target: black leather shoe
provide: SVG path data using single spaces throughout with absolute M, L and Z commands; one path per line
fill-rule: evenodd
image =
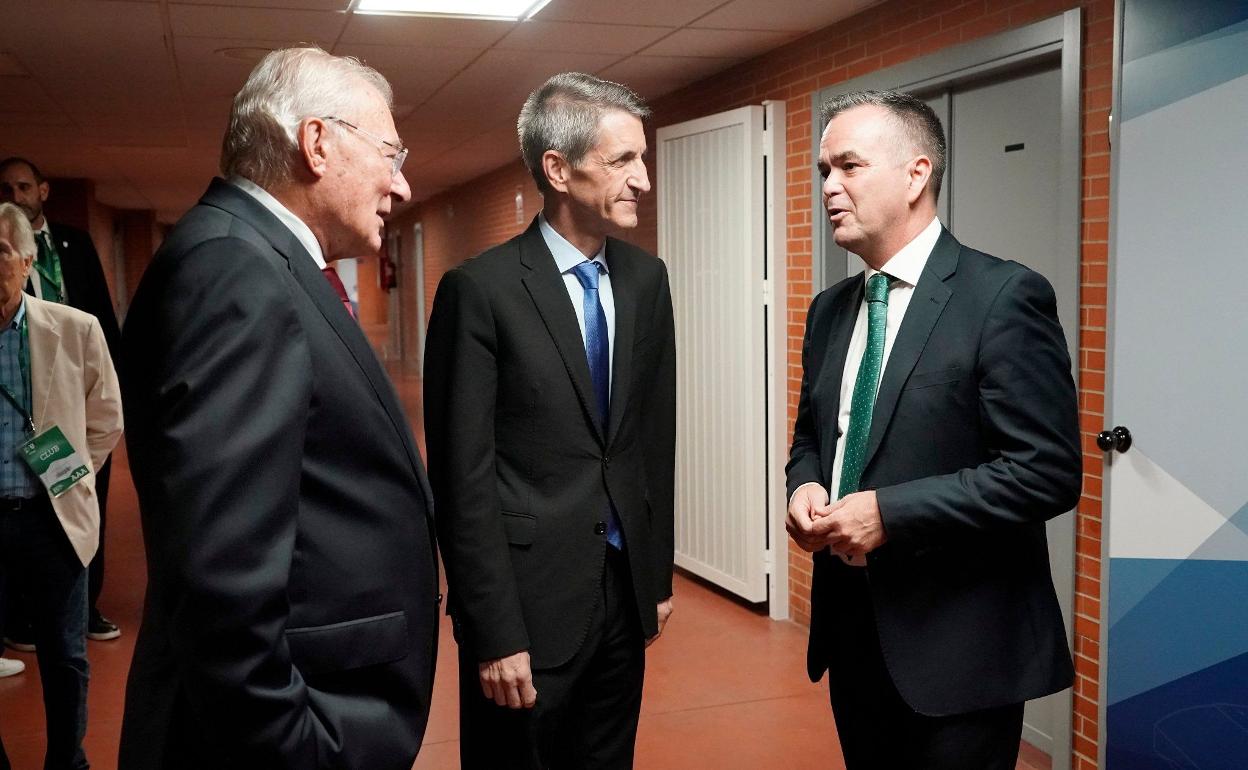
M 120 627 L 105 617 L 97 609 L 92 609 L 88 622 L 88 626 L 86 635 L 88 639 L 99 641 L 111 640 L 120 637 L 121 633 Z

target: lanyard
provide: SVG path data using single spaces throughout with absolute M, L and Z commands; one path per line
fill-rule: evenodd
M 6 384 L 0 384 L 0 391 L 10 402 L 26 421 L 27 427 L 32 435 L 36 431 L 32 413 L 33 409 L 33 400 L 29 356 L 29 343 L 27 317 L 24 313 L 19 326 L 19 363 L 24 387 L 25 403 L 31 405 L 28 409 Z

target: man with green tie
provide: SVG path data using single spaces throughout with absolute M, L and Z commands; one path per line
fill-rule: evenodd
M 827 671 L 833 712 L 847 768 L 1012 769 L 1018 753 L 1024 702 L 1070 686 L 1073 668 L 1048 562 L 1045 521 L 1072 508 L 1080 496 L 1081 466 L 1076 394 L 1053 289 L 1039 273 L 961 245 L 935 216 L 946 155 L 943 127 L 929 106 L 906 93 L 862 92 L 841 95 L 824 106 L 818 168 L 823 178 L 822 201 L 836 244 L 864 259 L 867 269 L 819 293 L 810 307 L 803 347 L 803 377 L 787 474 L 789 534 L 814 557 L 808 673 L 815 682 Z
M 9 157 L 0 161 L 0 202 L 13 202 L 24 211 L 34 231 L 38 253 L 26 289 L 28 293 L 41 299 L 73 307 L 94 316 L 101 326 L 115 368 L 120 332 L 110 293 L 98 255 L 89 234 L 73 227 L 48 221 L 42 210 L 50 192 L 49 183 L 34 163 L 22 157 Z M 100 613 L 96 606 L 103 586 L 105 521 L 111 466 L 111 456 L 95 478 L 100 516 L 100 546 L 89 567 L 88 580 L 88 638 L 98 641 L 114 639 L 121 635 L 119 627 Z M 10 616 L 5 642 L 17 649 L 27 651 L 33 650 L 33 641 L 29 636 L 29 625 L 23 618 Z

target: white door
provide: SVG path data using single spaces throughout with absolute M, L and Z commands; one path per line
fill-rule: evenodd
M 1133 441 L 1106 454 L 1107 591 L 1103 618 L 1105 767 L 1111 770 L 1241 770 L 1248 767 L 1248 461 L 1245 450 L 1248 427 L 1248 214 L 1243 173 L 1248 167 L 1248 4 L 1239 3 L 1171 4 L 1125 0 L 1114 169 L 1109 353 L 1109 406 L 1105 425 Z
M 747 107 L 657 130 L 657 166 L 659 255 L 668 265 L 674 306 L 678 363 L 676 507 L 676 564 L 753 602 L 767 601 L 773 554 L 786 552 L 782 539 L 774 549 L 777 504 L 783 511 L 784 383 L 783 254 L 774 193 L 782 188 L 783 151 L 783 102 Z M 787 614 L 787 578 L 772 581 L 772 613 Z M 787 564 L 775 574 L 787 576 Z

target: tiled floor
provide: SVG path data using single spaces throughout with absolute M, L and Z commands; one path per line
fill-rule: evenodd
M 641 769 L 836 770 L 843 767 L 824 685 L 810 685 L 804 673 L 805 630 L 790 623 L 779 623 L 693 580 L 677 577 L 675 613 L 663 638 L 650 648 L 636 764 Z M 126 673 L 141 612 L 145 570 L 136 500 L 123 449 L 115 455 L 107 555 L 108 576 L 101 609 L 124 627 L 119 641 L 88 644 L 92 672 L 87 752 L 95 770 L 115 769 Z M 31 670 L 16 677 L 0 680 L 0 730 L 15 770 L 34 770 L 42 766 L 43 712 L 34 656 L 5 652 L 26 661 Z M 413 770 L 453 770 L 458 767 L 457 709 L 455 650 L 448 623 L 444 622 L 432 713 L 425 744 Z M 419 380 L 399 381 L 404 400 L 421 442 Z M 1035 751 L 1025 753 L 1019 770 L 1036 770 L 1047 765 Z

